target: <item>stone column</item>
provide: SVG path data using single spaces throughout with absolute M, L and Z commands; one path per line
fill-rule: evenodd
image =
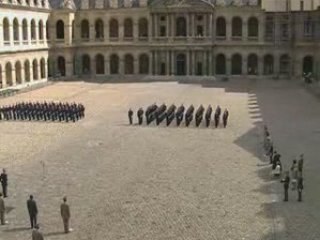
M 139 60 L 137 56 L 134 56 L 134 74 L 139 74 Z
M 213 56 L 211 48 L 207 53 L 208 54 L 209 68 L 208 66 L 209 72 L 208 76 L 209 75 L 212 76 L 213 74 L 213 63 L 212 58 Z
M 230 19 L 226 19 L 226 39 L 227 41 L 231 41 L 232 37 L 232 24 Z
M 170 16 L 171 15 L 167 14 L 166 19 L 166 35 L 168 39 L 170 36 L 170 29 L 169 31 L 170 27 Z
M 171 75 L 175 75 L 175 53 L 173 49 L 171 52 Z
M 44 67 L 45 71 L 44 69 L 45 73 L 44 71 L 45 77 L 43 78 L 47 80 L 48 78 L 48 67 L 47 60 L 45 60 L 45 66 Z M 73 69 L 73 63 L 72 65 L 72 71 Z M 73 75 L 73 71 L 72 73 L 71 77 Z M 23 75 L 24 77 L 24 72 Z
M 24 84 L 25 82 L 25 76 L 24 63 L 22 63 L 21 66 L 21 84 Z
M 95 40 L 95 28 L 94 23 L 92 26 L 89 22 L 89 35 L 90 33 L 89 41 L 91 42 Z
M 203 54 L 202 58 L 203 56 L 203 73 L 204 75 L 208 75 L 207 70 L 207 60 L 206 51 L 203 51 L 202 56 Z
M 12 67 L 12 86 L 16 86 L 16 72 L 14 64 Z
M 153 15 L 152 13 L 149 17 L 148 22 L 148 40 L 151 42 L 153 38 L 154 23 L 153 19 Z
M 191 28 L 190 27 L 190 14 L 185 14 L 186 22 L 186 28 L 187 26 L 186 30 L 186 34 L 187 38 L 189 37 Z
M 110 35 L 109 30 L 109 23 L 110 19 L 109 16 L 106 16 L 104 19 L 105 23 L 104 21 L 104 42 L 109 42 Z
M 231 59 L 228 55 L 226 58 L 226 75 L 229 75 L 227 76 L 231 75 Z
M 155 30 L 154 34 L 155 32 L 155 37 L 156 39 L 159 35 L 159 25 L 158 24 L 159 20 L 158 22 L 159 18 L 158 20 L 159 16 L 157 15 L 158 14 L 154 15 L 155 27 L 154 31 Z
M 105 75 L 110 75 L 110 61 L 109 54 L 107 54 L 103 57 L 105 57 Z
M 191 75 L 195 75 L 195 51 L 192 50 L 191 53 Z
M 173 39 L 175 36 L 175 14 L 171 14 L 171 35 Z
M 124 56 L 120 56 L 119 63 L 119 74 L 124 75 Z
M 5 88 L 7 84 L 6 83 L 6 76 L 5 71 L 3 68 L 1 73 L 0 71 L 2 82 L 2 88 Z
M 134 42 L 138 41 L 139 36 L 139 32 L 138 25 L 139 27 L 138 23 L 138 19 L 134 19 L 133 22 L 133 40 Z
M 190 53 L 189 49 L 187 49 L 186 60 L 187 61 L 186 66 L 186 75 L 190 75 Z
M 12 21 L 9 21 L 9 32 L 10 42 L 10 46 L 13 46 L 14 44 L 14 38 L 13 29 L 13 25 Z
M 190 36 L 193 40 L 195 33 L 195 15 L 196 14 L 192 13 L 190 15 L 191 28 L 189 32 L 190 34 Z
M 265 25 L 265 17 L 264 15 L 260 17 L 259 22 L 259 42 L 264 42 Z
M 19 26 L 18 31 L 19 31 L 18 35 L 19 33 L 19 44 L 22 45 L 23 43 L 23 32 L 22 23 L 20 23 Z
M 119 41 L 123 41 L 124 39 L 124 21 L 125 20 L 121 19 L 119 21 Z
M 166 51 L 166 75 L 170 75 L 170 51 L 168 51 L 170 50 Z
M 212 40 L 213 34 L 213 16 L 212 12 L 209 16 L 209 36 Z
M 258 75 L 263 75 L 263 56 L 258 56 Z
M 249 56 L 243 56 L 242 63 L 242 75 L 247 75 L 248 73 L 248 66 L 247 57 Z
M 66 59 L 66 77 L 70 77 L 73 76 L 73 61 L 70 61 L 70 59 Z
M 248 29 L 247 20 L 243 20 L 242 27 L 242 39 L 245 41 L 249 40 L 248 39 Z
M 4 45 L 3 32 L 3 24 L 2 26 L 3 22 L 1 20 L 0 25 L 0 46 L 3 46 Z
M 159 52 L 156 50 L 154 51 L 155 55 L 155 66 L 154 64 L 155 68 L 155 75 L 159 75 Z
M 153 54 L 151 50 L 149 53 L 149 75 L 153 75 Z

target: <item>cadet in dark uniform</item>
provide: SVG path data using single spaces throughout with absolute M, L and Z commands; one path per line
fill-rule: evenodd
M 192 104 L 187 110 L 185 116 L 185 122 L 187 127 L 189 126 L 193 119 L 194 107 Z
M 155 113 L 156 123 L 158 126 L 161 123 L 166 116 L 166 112 L 165 112 L 167 108 L 168 107 L 164 104 L 163 104 L 159 107 L 158 107 Z
M 143 121 L 143 114 L 144 112 L 142 108 L 139 108 L 137 112 L 138 121 L 139 125 L 142 125 Z
M 290 181 L 289 172 L 286 172 L 285 178 L 280 181 L 284 184 L 284 201 L 288 201 L 288 192 Z
M 180 126 L 181 121 L 183 120 L 185 108 L 183 104 L 180 106 L 179 107 L 176 112 L 176 120 L 177 126 Z
M 8 181 L 8 177 L 5 169 L 3 169 L 3 171 L 1 175 L 0 176 L 0 180 L 2 187 L 2 192 L 4 196 L 5 199 L 7 196 L 7 191 Z
M 132 116 L 133 118 L 133 112 L 131 108 L 130 108 L 128 112 L 129 124 L 132 125 L 133 121 Z
M 217 128 L 219 124 L 221 112 L 221 109 L 219 105 L 218 105 L 215 111 L 214 118 L 215 124 L 215 128 Z
M 211 119 L 212 112 L 212 108 L 211 105 L 209 105 L 206 111 L 205 116 L 206 123 L 206 127 L 209 127 Z
M 174 118 L 175 114 L 176 107 L 173 103 L 168 109 L 166 115 L 166 125 L 169 126 Z
M 222 117 L 223 121 L 223 125 L 225 129 L 226 128 L 228 120 L 229 114 L 228 110 L 226 108 L 225 110 Z
M 197 110 L 195 117 L 196 123 L 196 127 L 200 127 L 199 126 L 201 123 L 203 118 L 204 108 L 201 104 Z

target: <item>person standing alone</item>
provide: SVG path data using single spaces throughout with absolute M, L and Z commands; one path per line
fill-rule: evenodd
M 2 193 L 0 193 L 0 223 L 1 225 L 5 225 L 5 205 L 4 201 L 2 197 Z
M 67 197 L 64 197 L 63 200 L 63 202 L 60 207 L 61 216 L 63 221 L 64 228 L 64 232 L 67 233 L 69 232 L 69 225 L 70 213 L 70 209 L 68 204 L 67 203 Z
M 3 195 L 5 199 L 7 197 L 7 193 L 8 177 L 5 169 L 3 169 L 3 171 L 1 175 L 0 176 L 0 180 L 2 187 Z
M 33 195 L 30 195 L 29 199 L 27 201 L 27 206 L 29 214 L 30 220 L 31 228 L 34 228 L 37 224 L 37 217 L 38 211 L 36 202 L 33 198 Z

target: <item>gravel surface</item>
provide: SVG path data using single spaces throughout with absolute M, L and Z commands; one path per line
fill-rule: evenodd
M 86 118 L 76 123 L 14 122 L 0 122 L 0 167 L 7 168 L 9 179 L 9 198 L 5 200 L 9 211 L 7 215 L 8 225 L 0 227 L 0 240 L 31 239 L 26 203 L 29 194 L 33 194 L 38 204 L 40 225 L 46 239 L 59 240 L 117 240 L 179 240 L 185 239 L 206 240 L 211 239 L 223 240 L 320 239 L 317 228 L 319 212 L 318 193 L 310 194 L 319 190 L 306 187 L 306 194 L 304 203 L 298 203 L 290 192 L 290 203 L 283 204 L 281 184 L 270 177 L 269 170 L 261 149 L 261 132 L 262 120 L 268 124 L 277 147 L 284 157 L 285 165 L 289 166 L 293 154 L 306 153 L 307 186 L 319 184 L 318 167 L 316 152 L 320 137 L 307 135 L 319 125 L 320 113 L 317 100 L 293 83 L 287 82 L 251 82 L 239 81 L 208 86 L 168 83 L 147 83 L 99 84 L 84 82 L 60 83 L 0 100 L 0 105 L 26 100 L 31 101 L 54 100 L 82 102 L 86 107 Z M 196 106 L 211 104 L 214 108 L 218 103 L 223 108 L 228 107 L 230 114 L 229 126 L 225 129 L 204 128 L 187 127 L 144 126 L 128 126 L 127 113 L 129 106 L 135 110 L 141 106 L 145 107 L 153 102 L 179 105 L 183 103 L 187 106 L 192 103 Z M 59 212 L 59 206 L 64 195 L 68 196 L 72 217 L 71 221 L 72 233 L 65 236 Z M 304 232 L 308 238 L 302 238 Z

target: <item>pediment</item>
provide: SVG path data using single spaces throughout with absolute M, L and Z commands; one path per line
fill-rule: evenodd
M 161 7 L 170 8 L 186 8 L 201 7 L 205 7 L 205 8 L 214 6 L 211 2 L 211 0 L 155 0 L 150 4 L 152 8 L 153 7 L 158 8 L 156 7 L 163 8 Z

